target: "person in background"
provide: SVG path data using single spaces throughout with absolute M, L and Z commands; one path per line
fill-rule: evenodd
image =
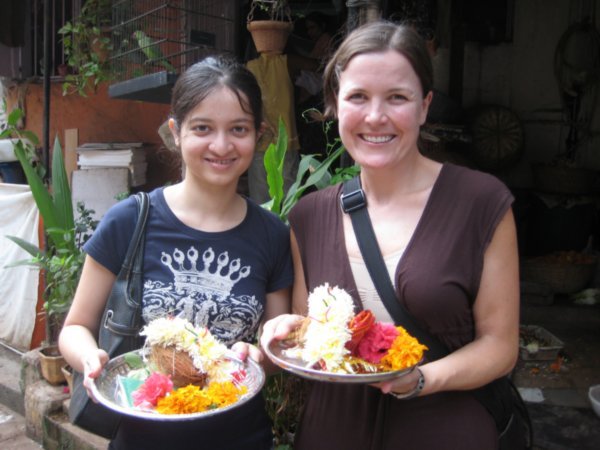
M 289 229 L 279 218 L 236 192 L 239 178 L 249 167 L 262 126 L 262 107 L 261 92 L 255 78 L 243 65 L 224 57 L 209 57 L 193 65 L 180 76 L 173 89 L 169 126 L 185 164 L 185 176 L 180 183 L 151 192 L 144 255 L 144 285 L 142 315 L 145 323 L 162 316 L 183 317 L 197 326 L 206 326 L 217 339 L 233 348 L 243 358 L 249 356 L 258 361 L 263 360 L 261 349 L 251 345 L 262 322 L 289 310 L 293 272 L 289 249 Z M 137 217 L 135 199 L 129 198 L 117 204 L 109 210 L 84 248 L 87 254 L 79 286 L 59 339 L 61 353 L 73 368 L 85 374 L 84 385 L 89 389 L 91 379 L 98 377 L 107 359 L 107 353 L 97 347 L 96 337 L 107 298 L 121 266 Z M 262 396 L 258 394 L 248 402 L 227 412 L 202 419 L 175 422 L 145 421 L 124 415 L 116 435 L 110 444 L 110 449 L 271 449 L 273 440 L 270 421 L 265 411 Z M 182 272 L 196 274 L 197 284 L 181 286 L 177 275 Z
M 326 61 L 330 54 L 332 43 L 332 37 L 328 30 L 328 19 L 326 15 L 317 11 L 312 11 L 305 18 L 305 22 L 306 32 L 310 40 L 313 41 L 313 46 L 308 56 L 319 61 L 319 66 Z
M 311 48 L 305 56 L 293 54 L 289 56 L 290 74 L 299 88 L 297 103 L 302 104 L 311 98 L 310 97 L 318 95 L 322 89 L 322 71 L 331 51 L 333 43 L 333 39 L 328 30 L 328 19 L 326 15 L 317 11 L 312 11 L 305 17 L 304 22 L 307 36 L 311 42 Z
M 324 73 L 325 113 L 338 120 L 340 137 L 349 154 L 361 168 L 360 179 L 374 231 L 398 299 L 421 326 L 449 349 L 450 354 L 437 360 L 426 359 L 418 369 L 393 380 L 373 385 L 313 382 L 295 438 L 294 449 L 446 449 L 477 450 L 498 448 L 499 433 L 491 413 L 473 396 L 473 391 L 511 372 L 518 356 L 519 304 L 518 254 L 511 191 L 494 176 L 448 163 L 438 163 L 421 155 L 417 146 L 420 128 L 425 122 L 432 99 L 433 76 L 430 57 L 422 38 L 410 27 L 379 20 L 360 27 L 347 36 L 328 63 Z M 312 193 L 300 199 L 289 215 L 295 274 L 292 315 L 284 315 L 267 322 L 260 342 L 264 347 L 273 339 L 284 339 L 307 313 L 307 293 L 325 283 L 345 289 L 354 299 L 356 311 L 369 308 L 380 322 L 394 322 L 376 292 L 358 247 L 350 217 L 340 209 L 340 184 Z

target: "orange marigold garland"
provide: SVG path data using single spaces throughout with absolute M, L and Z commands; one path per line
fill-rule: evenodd
M 163 414 L 188 414 L 201 412 L 230 405 L 236 402 L 240 396 L 247 392 L 247 386 L 236 387 L 232 382 L 212 382 L 205 389 L 194 385 L 190 385 L 183 387 L 171 392 L 169 395 L 159 399 L 156 408 L 157 412 Z

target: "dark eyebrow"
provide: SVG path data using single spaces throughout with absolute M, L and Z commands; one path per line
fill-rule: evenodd
M 193 117 L 187 122 L 191 125 L 199 123 L 213 123 L 215 119 L 203 117 L 197 116 L 199 117 Z M 249 118 L 239 118 L 234 120 L 230 123 L 235 124 L 244 124 L 253 123 L 253 119 Z

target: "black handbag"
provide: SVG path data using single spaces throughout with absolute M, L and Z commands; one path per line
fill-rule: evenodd
M 107 352 L 110 358 L 140 348 L 143 344 L 143 339 L 138 335 L 142 324 L 141 313 L 141 302 L 143 290 L 143 253 L 145 238 L 145 227 L 148 215 L 149 205 L 149 197 L 147 193 L 141 192 L 135 195 L 137 201 L 138 211 L 137 223 L 122 266 L 109 295 L 102 318 L 98 339 L 98 346 Z M 95 402 L 89 397 L 83 384 L 83 374 L 74 371 L 73 389 L 69 407 L 69 417 L 72 423 L 91 432 L 109 439 L 115 435 L 120 421 L 120 415 L 100 404 Z
M 411 334 L 428 347 L 427 356 L 429 361 L 437 360 L 449 354 L 448 349 L 436 338 L 422 328 L 398 300 L 386 266 L 379 248 L 366 205 L 366 197 L 361 187 L 359 177 L 344 182 L 340 203 L 343 211 L 350 215 L 358 245 L 373 283 L 384 305 L 396 324 L 402 326 Z M 533 429 L 527 408 L 519 392 L 510 379 L 505 376 L 471 392 L 488 411 L 494 419 L 498 430 L 500 450 L 532 449 L 533 445 Z

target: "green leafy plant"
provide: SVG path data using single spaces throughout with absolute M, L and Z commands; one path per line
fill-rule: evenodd
M 92 211 L 86 210 L 82 203 L 78 204 L 78 221 L 74 220 L 71 192 L 64 164 L 60 142 L 56 137 L 54 144 L 52 159 L 52 184 L 48 188 L 28 160 L 22 148 L 15 148 L 15 153 L 23 168 L 35 202 L 43 221 L 47 242 L 44 250 L 18 237 L 6 236 L 30 254 L 31 258 L 13 263 L 6 267 L 22 265 L 34 265 L 43 270 L 45 275 L 44 308 L 47 317 L 46 340 L 49 345 L 55 343 L 63 318 L 70 306 L 80 277 L 84 256 L 81 246 L 90 236 L 98 223 L 91 216 Z
M 283 121 L 280 117 L 278 128 L 278 137 L 276 143 L 271 143 L 265 152 L 264 161 L 271 200 L 261 206 L 278 215 L 282 221 L 287 222 L 287 217 L 291 209 L 308 189 L 321 189 L 357 175 L 360 170 L 358 166 L 337 169 L 333 175 L 330 171 L 330 167 L 344 153 L 345 149 L 338 138 L 331 142 L 327 142 L 325 154 L 321 155 L 315 154 L 303 155 L 300 161 L 296 179 L 285 193 L 284 188 L 283 166 L 288 142 L 288 135 Z M 275 438 L 275 450 L 292 450 L 294 433 L 301 414 L 306 392 L 306 381 L 288 372 L 281 372 L 268 377 L 264 392 L 267 411 L 273 422 L 273 430 Z M 325 122 L 323 130 L 327 136 L 331 122 Z M 325 158 L 320 161 L 319 156 Z
M 322 161 L 318 159 L 316 154 L 303 155 L 299 163 L 296 179 L 285 194 L 284 192 L 283 163 L 287 149 L 288 137 L 283 120 L 279 118 L 278 137 L 276 143 L 271 143 L 265 152 L 264 163 L 267 175 L 267 182 L 271 199 L 262 206 L 278 215 L 286 223 L 289 212 L 306 190 L 310 188 L 321 189 L 335 183 L 358 169 L 354 168 L 339 170 L 335 176 L 329 171 L 330 166 L 344 153 L 345 149 L 339 139 L 327 144 L 326 156 Z
M 0 133 L 0 139 L 13 139 L 13 147 L 24 155 L 37 174 L 39 178 L 44 179 L 46 172 L 46 168 L 41 162 L 36 149 L 40 142 L 34 132 L 27 130 L 23 130 L 19 129 L 18 124 L 24 116 L 23 110 L 16 108 L 8 114 L 5 128 Z M 7 111 L 6 100 L 2 104 L 3 111 Z
M 100 83 L 113 79 L 107 55 L 112 48 L 111 40 L 106 31 L 110 25 L 112 0 L 87 0 L 81 9 L 80 15 L 65 24 L 57 31 L 62 37 L 65 59 L 70 71 L 65 77 L 63 85 L 63 96 L 74 92 L 87 98 L 87 92 L 92 88 L 94 92 Z
M 305 380 L 295 375 L 288 372 L 281 372 L 269 376 L 266 382 L 264 393 L 266 409 L 271 417 L 273 424 L 273 429 L 275 450 L 288 450 L 293 448 L 293 438 L 300 418 L 306 395 L 307 384 Z
M 286 21 L 291 22 L 291 10 L 288 0 L 252 0 L 250 7 L 250 11 L 247 18 L 248 22 L 255 20 L 264 20 L 266 19 L 274 21 Z M 255 13 L 257 13 L 257 17 L 253 18 Z

